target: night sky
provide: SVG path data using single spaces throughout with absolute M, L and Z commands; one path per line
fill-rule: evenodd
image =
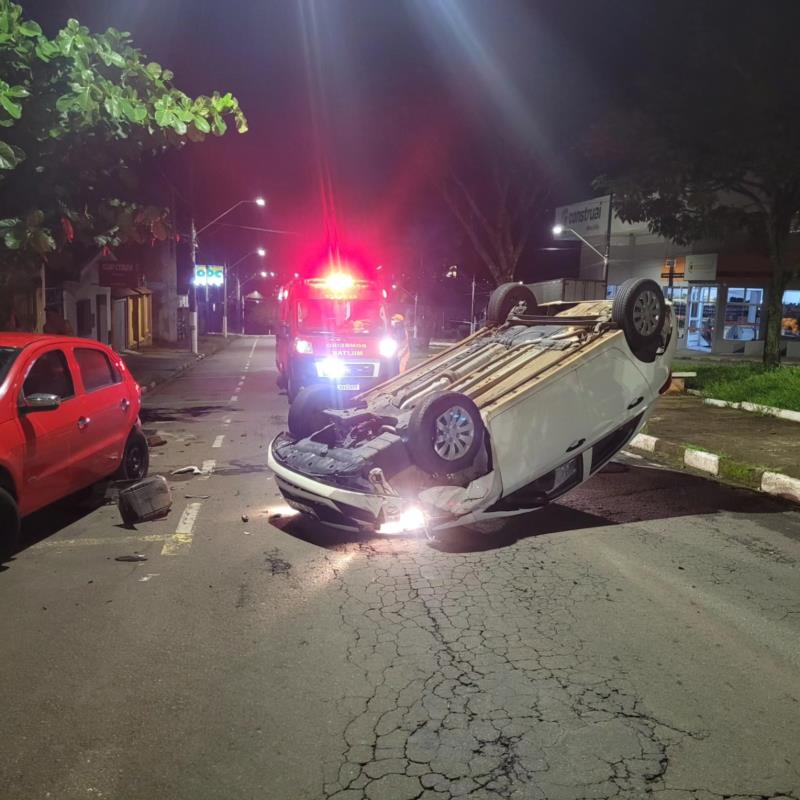
M 581 143 L 592 120 L 635 79 L 637 69 L 661 33 L 651 12 L 654 1 L 630 0 L 284 0 L 22 0 L 26 11 L 52 31 L 72 15 L 96 31 L 110 25 L 132 32 L 137 47 L 176 73 L 175 84 L 189 93 L 232 91 L 239 99 L 251 125 L 245 136 L 231 134 L 193 149 L 195 214 L 201 222 L 239 199 L 263 193 L 271 201 L 268 213 L 247 209 L 231 221 L 297 231 L 297 237 L 273 237 L 266 242 L 277 260 L 295 260 L 304 246 L 321 240 L 331 213 L 344 236 L 367 250 L 376 261 L 408 262 L 420 246 L 440 260 L 457 237 L 435 188 L 456 157 L 482 158 L 485 131 L 535 152 L 556 184 L 553 205 L 591 197 L 590 172 L 580 156 Z M 229 238 L 224 231 L 204 245 L 242 251 L 258 243 L 243 231 Z M 525 267 L 531 279 L 547 276 L 559 253 L 543 252 Z M 182 191 L 189 195 L 187 170 L 173 173 Z M 548 243 L 542 226 L 541 245 Z

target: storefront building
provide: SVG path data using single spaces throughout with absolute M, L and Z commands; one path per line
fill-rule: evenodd
M 558 209 L 556 222 L 565 226 L 560 238 L 577 238 L 576 230 L 585 240 L 581 247 L 579 278 L 600 280 L 604 278 L 605 267 L 602 255 L 610 242 L 607 276 L 607 296 L 614 297 L 621 283 L 630 278 L 652 278 L 658 282 L 672 301 L 678 322 L 678 352 L 687 355 L 722 355 L 760 358 L 763 353 L 765 311 L 770 275 L 770 264 L 764 255 L 751 251 L 745 238 L 721 242 L 706 241 L 683 247 L 649 232 L 645 224 L 624 223 L 613 214 L 609 226 L 607 217 L 603 218 L 599 200 Z M 782 350 L 787 358 L 800 359 L 800 280 L 789 284 L 784 294 Z M 581 220 L 564 214 L 564 210 L 581 207 L 598 202 L 594 227 L 581 231 Z M 562 223 L 564 219 L 573 221 L 573 226 Z

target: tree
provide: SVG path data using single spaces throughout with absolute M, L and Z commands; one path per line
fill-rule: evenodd
M 624 221 L 647 221 L 650 230 L 682 245 L 705 238 L 721 239 L 736 233 L 748 232 L 755 247 L 769 259 L 771 270 L 766 311 L 764 363 L 770 368 L 779 365 L 783 291 L 797 272 L 797 261 L 790 249 L 790 234 L 800 212 L 800 96 L 796 77 L 800 69 L 800 53 L 794 37 L 800 17 L 796 4 L 770 3 L 770 14 L 737 13 L 729 4 L 712 3 L 674 4 L 678 25 L 674 31 L 666 24 L 661 34 L 667 42 L 679 29 L 692 34 L 682 36 L 679 58 L 672 48 L 653 48 L 669 54 L 669 60 L 654 60 L 621 104 L 593 129 L 588 152 L 605 170 L 595 181 L 596 188 L 614 193 L 615 210 Z
M 550 193 L 550 185 L 533 159 L 527 156 L 507 155 L 486 158 L 486 170 L 473 162 L 468 167 L 453 171 L 440 187 L 443 198 L 494 282 L 498 285 L 513 280 L 515 272 L 532 232 L 537 215 L 541 214 Z
M 0 281 L 16 285 L 55 252 L 79 242 L 100 246 L 165 239 L 170 233 L 167 210 L 145 202 L 148 192 L 138 182 L 137 171 L 144 161 L 191 142 L 200 142 L 208 135 L 224 135 L 231 119 L 240 133 L 247 130 L 246 119 L 231 93 L 191 98 L 173 86 L 173 74 L 134 48 L 129 34 L 112 29 L 96 35 L 73 19 L 52 38 L 48 38 L 37 23 L 24 17 L 21 6 L 6 0 L 0 2 L 0 255 Z

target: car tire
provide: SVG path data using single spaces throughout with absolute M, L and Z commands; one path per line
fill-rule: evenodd
M 486 322 L 488 326 L 496 326 L 504 324 L 511 312 L 518 303 L 523 302 L 527 305 L 525 315 L 535 315 L 538 309 L 538 302 L 532 290 L 523 284 L 515 283 L 504 283 L 497 287 L 492 293 L 489 300 L 486 316 Z
M 300 386 L 293 378 L 290 371 L 286 379 L 286 390 L 288 399 L 290 403 L 294 403 L 295 400 L 304 387 Z
M 407 447 L 412 460 L 419 468 L 432 475 L 453 474 L 472 465 L 483 443 L 485 428 L 477 406 L 470 398 L 460 392 L 434 392 L 427 396 L 414 408 L 409 421 L 407 435 Z
M 14 554 L 18 550 L 21 525 L 17 503 L 12 495 L 5 489 L 0 486 L 0 562 Z
M 297 439 L 307 438 L 329 424 L 329 418 L 323 413 L 327 409 L 337 407 L 342 404 L 338 400 L 336 391 L 331 385 L 323 384 L 318 384 L 301 388 L 291 402 L 288 415 L 288 426 L 290 434 Z
M 612 321 L 623 330 L 629 347 L 634 354 L 652 352 L 659 344 L 666 317 L 666 302 L 661 287 L 653 279 L 629 279 L 620 286 L 612 305 Z
M 149 466 L 149 449 L 146 437 L 137 429 L 132 431 L 127 440 L 119 468 L 114 477 L 118 480 L 133 481 L 139 481 L 147 477 Z

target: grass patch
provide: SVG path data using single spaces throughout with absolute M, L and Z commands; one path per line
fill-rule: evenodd
M 760 364 L 703 364 L 696 362 L 676 361 L 673 365 L 673 372 L 694 371 L 698 377 L 685 379 L 687 388 L 699 390 L 703 396 L 733 402 L 749 402 L 791 410 L 800 411 L 800 368 L 792 366 L 783 366 L 774 370 L 766 370 Z

